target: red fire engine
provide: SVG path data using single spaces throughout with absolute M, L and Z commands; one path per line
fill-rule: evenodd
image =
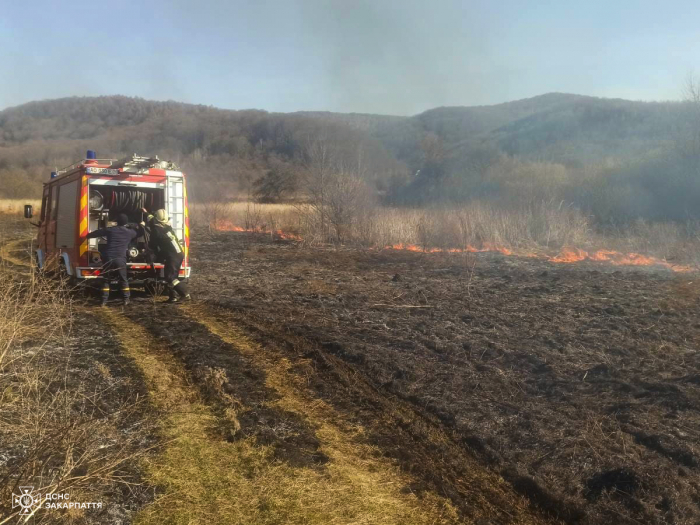
M 36 253 L 36 264 L 41 269 L 58 272 L 76 282 L 99 277 L 102 264 L 101 252 L 105 245 L 105 239 L 86 239 L 88 232 L 114 225 L 118 214 L 125 213 L 131 222 L 138 223 L 145 219 L 142 208 L 151 212 L 162 208 L 168 212 L 173 230 L 183 244 L 185 256 L 180 272 L 180 278 L 189 278 L 191 269 L 189 265 L 189 222 L 185 175 L 174 163 L 158 159 L 134 156 L 122 160 L 100 159 L 90 149 L 86 159 L 51 174 L 51 178 L 44 186 Z M 157 262 L 151 265 L 147 259 L 145 238 L 140 237 L 128 248 L 127 261 L 130 281 L 134 284 L 154 284 L 163 278 L 163 265 Z M 32 218 L 33 208 L 29 204 L 25 208 L 25 218 Z

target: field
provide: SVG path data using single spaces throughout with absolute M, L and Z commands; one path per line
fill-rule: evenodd
M 106 380 L 115 394 L 104 393 L 101 414 L 129 439 L 121 446 L 123 461 L 113 477 L 95 486 L 110 512 L 72 516 L 76 522 L 113 523 L 116 510 L 121 520 L 149 523 L 700 523 L 700 357 L 698 353 L 700 286 L 696 272 L 676 272 L 657 266 L 635 268 L 594 261 L 559 264 L 540 258 L 490 253 L 428 253 L 382 249 L 353 249 L 285 240 L 275 235 L 198 228 L 193 235 L 193 304 L 171 307 L 159 304 L 160 299 L 140 294 L 128 311 L 117 305 L 97 311 L 92 299 L 73 294 L 71 302 L 77 321 L 66 343 L 52 346 L 52 358 L 58 359 L 67 348 L 81 349 L 85 385 L 98 391 Z M 26 275 L 26 228 L 6 221 L 3 254 L 6 275 Z M 13 470 L 13 459 L 0 464 L 4 498 L 8 481 L 35 481 Z M 114 415 L 124 406 L 134 407 L 125 421 Z M 147 408 L 133 402 L 135 395 L 148 398 Z M 97 458 L 94 465 L 115 463 L 112 457 Z M 100 337 L 92 337 L 86 326 L 98 329 Z M 61 521 L 46 511 L 43 519 Z

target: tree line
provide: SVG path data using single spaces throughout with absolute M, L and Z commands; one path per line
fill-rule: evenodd
M 560 94 L 551 94 L 501 105 L 473 108 L 438 108 L 413 117 L 324 113 L 275 114 L 257 110 L 232 111 L 174 102 L 156 102 L 126 97 L 78 97 L 32 103 L 0 111 L 0 197 L 21 198 L 37 196 L 50 171 L 81 159 L 86 149 L 97 149 L 98 155 L 116 158 L 133 154 L 158 155 L 180 164 L 189 175 L 192 197 L 203 201 L 247 198 L 270 202 L 314 199 L 321 175 L 325 202 L 328 181 L 373 201 L 395 205 L 422 206 L 437 203 L 455 205 L 473 200 L 496 200 L 508 205 L 534 199 L 560 199 L 590 212 L 603 222 L 627 221 L 639 217 L 680 220 L 698 216 L 695 203 L 700 197 L 698 169 L 700 154 L 700 104 L 696 82 L 689 81 L 686 100 L 672 103 L 644 103 Z

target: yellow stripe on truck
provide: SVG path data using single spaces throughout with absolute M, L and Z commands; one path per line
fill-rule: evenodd
M 83 242 L 80 247 L 80 256 L 82 257 L 88 250 L 88 244 L 87 240 Z
M 183 240 L 183 246 L 185 257 L 189 256 L 188 255 L 188 247 L 189 229 L 187 223 L 188 222 L 185 222 L 184 229 L 184 233 L 185 237 Z M 185 211 L 185 215 L 187 218 L 187 214 Z

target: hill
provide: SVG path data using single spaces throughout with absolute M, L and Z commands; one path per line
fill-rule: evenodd
M 317 137 L 328 137 L 348 150 L 362 146 L 371 162 L 375 177 L 404 168 L 375 140 L 360 131 L 343 124 L 298 114 L 273 114 L 256 110 L 234 111 L 174 102 L 157 102 L 119 96 L 104 97 L 79 97 L 31 103 L 0 111 L 0 173 L 5 181 L 0 194 L 11 197 L 38 193 L 38 181 L 43 180 L 51 169 L 69 164 L 82 157 L 86 149 L 96 149 L 100 155 L 113 158 L 138 153 L 147 155 L 156 154 L 179 163 L 193 176 L 192 181 L 202 198 L 220 194 L 222 184 L 227 194 L 251 192 L 255 181 L 271 171 L 293 170 L 302 164 L 305 144 Z
M 521 182 L 523 165 L 545 162 L 572 171 L 586 166 L 617 165 L 653 160 L 669 153 L 692 125 L 687 106 L 679 102 L 637 102 L 560 93 L 553 93 L 490 106 L 436 108 L 412 117 L 322 112 L 270 113 L 259 110 L 236 111 L 169 101 L 159 102 L 120 96 L 69 98 L 34 102 L 0 111 L 0 174 L 3 180 L 0 197 L 34 196 L 51 168 L 75 162 L 88 149 L 96 149 L 100 155 L 116 157 L 133 153 L 158 154 L 178 162 L 190 173 L 195 197 L 202 199 L 258 194 L 269 200 L 293 196 L 309 166 L 309 146 L 320 141 L 331 148 L 335 166 L 361 175 L 380 194 L 397 202 L 422 201 L 458 195 L 460 199 L 501 191 L 514 178 Z

